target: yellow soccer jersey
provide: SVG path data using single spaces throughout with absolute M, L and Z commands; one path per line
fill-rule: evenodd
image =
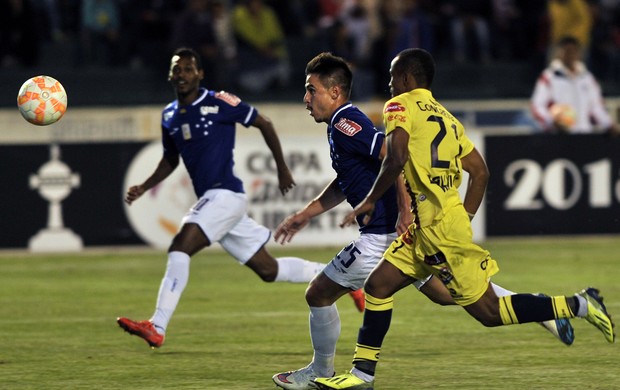
M 458 187 L 462 180 L 462 167 L 460 158 L 470 153 L 475 146 L 465 134 L 463 125 L 439 103 L 434 99 L 431 92 L 425 89 L 416 89 L 390 99 L 384 106 L 383 119 L 387 135 L 399 126 L 409 133 L 409 158 L 404 167 L 405 180 L 412 199 L 412 208 L 417 228 L 428 226 L 442 218 L 446 210 L 462 203 L 458 191 Z

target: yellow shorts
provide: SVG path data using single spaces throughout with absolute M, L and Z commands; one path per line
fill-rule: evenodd
M 474 303 L 482 296 L 488 287 L 490 277 L 499 271 L 499 267 L 488 251 L 473 243 L 472 231 L 468 215 L 463 208 L 460 206 L 451 208 L 441 220 L 433 225 L 418 229 L 410 227 L 409 231 L 398 237 L 384 253 L 384 258 L 407 275 L 417 279 L 422 279 L 432 274 L 442 281 L 457 304 L 464 306 Z

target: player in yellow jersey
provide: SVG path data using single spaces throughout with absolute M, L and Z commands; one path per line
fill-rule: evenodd
M 466 135 L 462 124 L 435 100 L 430 90 L 435 70 L 433 56 L 421 49 L 407 49 L 395 56 L 390 69 L 390 88 L 393 98 L 385 104 L 383 117 L 386 131 L 387 154 L 384 158 L 380 172 L 367 196 L 343 221 L 342 226 L 353 224 L 357 216 L 364 215 L 366 219 L 373 214 L 375 202 L 403 171 L 410 191 L 414 221 L 407 231 L 394 241 L 365 283 L 366 307 L 363 324 L 360 329 L 351 372 L 330 378 L 318 378 L 314 381 L 320 389 L 344 389 L 367 390 L 373 387 L 375 370 L 383 340 L 390 326 L 394 294 L 417 279 L 432 275 L 440 279 L 449 290 L 454 300 L 482 324 L 489 327 L 521 323 L 538 322 L 561 318 L 583 317 L 601 331 L 609 343 L 614 342 L 614 326 L 597 289 L 588 288 L 572 296 L 547 296 L 535 294 L 517 294 L 498 297 L 489 280 L 500 269 L 489 252 L 473 242 L 470 222 L 482 201 L 487 182 L 488 170 L 484 159 Z M 461 201 L 457 188 L 462 180 L 463 170 L 470 175 L 465 199 Z

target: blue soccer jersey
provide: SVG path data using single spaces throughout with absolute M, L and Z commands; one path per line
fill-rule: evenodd
M 333 169 L 336 171 L 338 183 L 352 208 L 356 206 L 366 197 L 374 183 L 381 166 L 379 155 L 386 135 L 376 129 L 370 119 L 356 107 L 348 103 L 338 109 L 333 115 L 327 130 Z M 362 222 L 363 216 L 358 216 L 357 221 L 360 227 L 360 232 L 379 234 L 394 233 L 398 215 L 398 211 L 395 188 L 393 185 L 376 204 L 376 208 L 371 220 L 365 226 Z
M 201 88 L 198 97 L 190 106 L 179 106 L 177 99 L 165 107 L 162 113 L 162 139 L 164 150 L 164 156 L 175 155 L 180 155 L 192 181 L 196 195 L 200 197 L 209 189 L 226 189 L 236 192 L 244 192 L 242 181 L 233 174 L 233 151 L 235 143 L 236 122 L 248 128 L 254 121 L 258 113 L 254 107 L 242 101 L 237 96 L 224 92 L 216 92 Z

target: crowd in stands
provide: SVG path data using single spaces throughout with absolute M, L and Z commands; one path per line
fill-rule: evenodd
M 291 79 L 291 52 L 309 47 L 299 42 L 311 42 L 318 50 L 331 52 L 349 60 L 358 77 L 372 85 L 373 92 L 385 91 L 388 79 L 389 60 L 401 49 L 420 46 L 432 53 L 438 62 L 486 65 L 504 61 L 529 61 L 543 68 L 549 57 L 549 48 L 566 34 L 576 36 L 585 50 L 585 60 L 596 77 L 602 80 L 620 81 L 620 1 L 616 0 L 0 0 L 0 68 L 35 66 L 41 58 L 41 46 L 52 43 L 71 45 L 74 67 L 117 67 L 166 69 L 170 53 L 178 46 L 192 46 L 200 52 L 209 71 L 206 84 L 212 88 L 229 88 L 234 85 L 246 90 L 259 93 L 271 87 L 285 87 Z M 304 53 L 309 59 L 317 53 Z

